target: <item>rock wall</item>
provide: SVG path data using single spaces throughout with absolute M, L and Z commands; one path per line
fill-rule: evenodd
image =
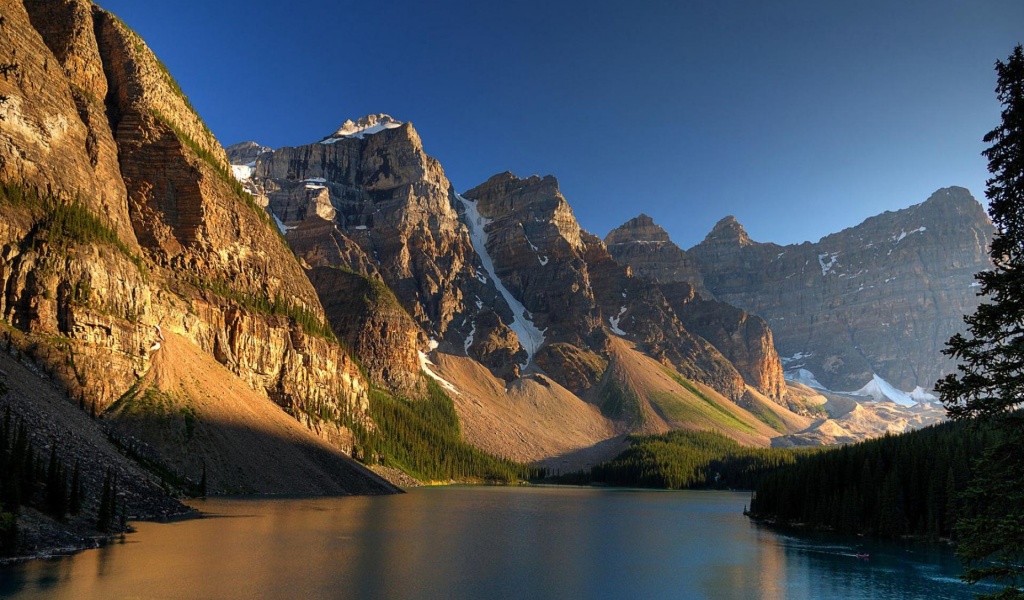
M 727 378 L 728 371 L 716 364 L 703 367 L 720 373 L 711 384 L 734 400 L 743 394 L 743 381 L 777 402 L 782 402 L 785 392 L 782 366 L 772 341 L 772 334 L 763 320 L 731 305 L 715 300 L 713 295 L 704 285 L 696 260 L 672 242 L 667 232 L 646 215 L 640 215 L 612 231 L 605 238 L 608 250 L 614 260 L 642 279 L 654 284 L 663 296 L 680 322 L 682 328 L 702 343 L 709 343 L 722 357 L 721 363 L 728 363 L 742 378 Z
M 872 380 L 873 373 L 906 392 L 918 386 L 930 391 L 936 380 L 955 366 L 939 353 L 951 335 L 964 330 L 963 315 L 972 313 L 979 303 L 972 275 L 990 266 L 986 249 L 993 230 L 981 205 L 963 188 L 942 188 L 921 204 L 869 218 L 858 226 L 824 237 L 819 242 L 785 246 L 753 242 L 733 217 L 724 218 L 690 254 L 698 259 L 705 283 L 716 297 L 765 318 L 774 333 L 775 342 L 789 369 L 805 369 L 813 373 L 821 384 L 833 390 L 857 390 Z
M 355 123 L 350 122 L 321 142 L 298 147 L 286 147 L 258 155 L 247 185 L 279 220 L 295 253 L 312 266 L 341 267 L 386 283 L 413 321 L 448 352 L 467 353 L 503 377 L 514 378 L 525 355 L 515 333 L 507 326 L 512 316 L 475 253 L 468 229 L 459 214 L 454 192 L 439 163 L 425 152 L 418 134 L 410 123 L 401 124 L 385 115 L 372 115 Z M 388 385 L 417 380 L 420 367 L 407 361 L 409 349 L 375 345 L 365 360 L 383 365 L 390 360 L 392 377 L 377 382 Z M 404 330 L 405 322 L 393 322 L 388 328 Z M 373 133 L 360 133 L 364 127 L 374 127 Z M 331 289 L 321 289 L 321 294 L 333 294 Z M 411 352 L 426 348 L 423 342 Z M 348 318 L 339 313 L 332 320 Z M 389 318 L 383 313 L 377 320 Z
M 0 201 L 0 309 L 5 325 L 20 332 L 11 338 L 58 378 L 71 396 L 102 411 L 124 393 L 149 367 L 149 358 L 163 331 L 175 332 L 210 355 L 253 388 L 314 425 L 317 407 L 326 405 L 358 415 L 366 408 L 366 384 L 353 360 L 333 338 L 314 288 L 267 216 L 231 179 L 226 155 L 165 69 L 140 38 L 114 17 L 84 0 L 3 2 L 0 35 L 0 60 L 17 66 L 0 84 L 0 95 L 8 98 L 0 107 L 0 179 L 5 184 Z

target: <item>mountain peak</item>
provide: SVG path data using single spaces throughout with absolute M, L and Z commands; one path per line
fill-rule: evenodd
M 509 195 L 515 193 L 521 195 L 527 193 L 539 196 L 561 197 L 558 181 L 553 175 L 546 175 L 542 177 L 535 175 L 525 178 L 520 178 L 508 170 L 490 177 L 487 181 L 472 189 L 463 193 L 466 198 L 475 200 L 485 197 Z
M 259 155 L 273 150 L 271 148 L 264 146 L 254 141 L 244 141 L 225 148 L 231 165 L 242 165 L 253 166 L 256 159 Z
M 750 238 L 741 224 L 736 219 L 733 215 L 728 215 L 720 220 L 706 237 L 704 242 L 731 242 L 741 246 L 746 246 L 754 243 Z
M 964 211 L 972 211 L 979 210 L 983 212 L 984 208 L 974 197 L 968 189 L 957 186 L 951 186 L 949 187 L 941 188 L 932 193 L 921 205 L 923 207 L 935 207 L 954 208 Z
M 613 230 L 605 238 L 606 245 L 619 244 L 632 242 L 661 243 L 670 241 L 668 233 L 661 227 L 648 215 L 642 213 Z
M 371 135 L 387 129 L 399 128 L 403 123 L 386 114 L 380 114 L 375 114 L 367 115 L 356 120 L 347 120 L 332 134 L 320 142 L 323 143 L 333 143 L 341 139 L 352 138 L 362 139 L 366 135 Z

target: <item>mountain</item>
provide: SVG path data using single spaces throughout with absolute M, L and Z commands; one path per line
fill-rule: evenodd
M 268 216 L 235 181 L 225 152 L 145 42 L 112 15 L 84 0 L 6 2 L 0 31 L 7 74 L 0 82 L 0 215 L 0 311 L 6 348 L 59 387 L 73 404 L 97 415 L 108 444 L 115 444 L 186 488 L 204 478 L 211 492 L 387 493 L 396 490 L 347 456 L 353 437 L 332 415 L 366 420 L 369 383 L 330 328 L 315 288 Z M 59 429 L 74 437 L 85 430 L 56 413 Z
M 986 248 L 994 230 L 982 207 L 965 188 L 952 187 L 938 190 L 922 203 L 869 218 L 861 224 L 810 243 L 783 246 L 752 241 L 735 218 L 725 217 L 702 242 L 686 253 L 698 261 L 704 284 L 716 297 L 762 317 L 769 324 L 789 375 L 831 390 L 858 391 L 865 396 L 885 397 L 907 404 L 928 399 L 935 381 L 954 368 L 953 362 L 939 353 L 953 334 L 964 330 L 963 315 L 972 314 L 980 302 L 973 274 L 990 267 Z
M 349 456 L 394 476 L 394 452 L 401 451 L 407 467 L 430 451 L 451 451 L 498 474 L 527 471 L 478 451 L 566 469 L 590 465 L 620 450 L 624 433 L 710 428 L 749 445 L 828 443 L 876 434 L 889 426 L 876 410 L 785 380 L 777 346 L 801 368 L 838 386 L 843 341 L 842 331 L 824 330 L 798 346 L 786 324 L 807 316 L 805 333 L 835 319 L 833 293 L 850 279 L 870 282 L 868 260 L 890 260 L 899 277 L 955 278 L 975 266 L 969 244 L 917 245 L 931 234 L 957 235 L 970 203 L 939 199 L 934 208 L 871 230 L 892 257 L 875 247 L 858 263 L 852 238 L 831 237 L 801 251 L 820 264 L 821 290 L 809 275 L 795 288 L 773 263 L 799 267 L 799 251 L 751 242 L 736 221 L 724 221 L 700 247 L 684 252 L 648 217 L 640 216 L 602 239 L 582 229 L 555 178 L 500 173 L 459 194 L 412 124 L 380 113 L 344 122 L 336 131 L 303 145 L 272 149 L 250 141 L 223 149 L 161 63 L 124 23 L 85 0 L 27 1 L 7 7 L 0 29 L 7 75 L 0 83 L 0 274 L 3 347 L 66 397 L 76 417 L 54 412 L 59 428 L 92 433 L 183 492 L 194 492 L 200 479 L 215 493 L 388 493 L 396 489 Z M 881 359 L 858 388 L 882 398 L 904 383 Z M 892 308 L 892 324 L 916 314 L 914 279 Z M 940 282 L 929 288 L 933 311 L 952 317 L 949 298 L 963 300 Z M 777 319 L 749 289 L 759 289 L 765 304 L 796 303 Z M 895 427 L 910 427 L 931 417 L 906 410 Z M 416 466 L 419 472 L 455 477 L 471 475 Z M 32 403 L 18 395 L 10 404 L 27 415 Z
M 641 214 L 608 233 L 604 240 L 609 252 L 618 263 L 628 266 L 635 275 L 664 284 L 685 283 L 691 285 L 699 296 L 709 299 L 713 297 L 703 284 L 703 276 L 696 260 L 670 240 L 669 234 L 646 214 Z
M 667 232 L 646 215 L 642 214 L 610 232 L 605 239 L 608 250 L 615 261 L 629 268 L 634 274 L 656 285 L 663 293 L 687 329 L 709 341 L 730 361 L 743 377 L 744 381 L 769 397 L 782 402 L 786 394 L 781 362 L 775 350 L 772 333 L 763 320 L 738 308 L 717 300 L 705 286 L 697 261 L 671 241 Z
M 621 338 L 656 365 L 691 383 L 706 385 L 731 406 L 755 393 L 780 399 L 781 368 L 775 381 L 766 376 L 779 362 L 763 367 L 765 340 L 754 335 L 733 339 L 718 330 L 724 319 L 704 310 L 705 305 L 670 299 L 662 289 L 616 262 L 603 241 L 581 228 L 553 176 L 521 178 L 505 171 L 459 195 L 436 160 L 427 155 L 415 127 L 384 114 L 345 122 L 337 131 L 311 144 L 265 151 L 255 141 L 231 146 L 227 151 L 239 180 L 272 215 L 318 291 L 332 326 L 356 351 L 374 384 L 412 398 L 422 393 L 419 371 L 441 380 L 454 400 L 468 440 L 493 452 L 526 460 L 578 460 L 588 449 L 625 431 L 658 431 L 688 423 L 658 413 L 675 409 L 650 404 L 632 390 L 631 371 L 617 367 Z M 751 376 L 748 382 L 716 344 L 687 328 L 678 310 L 718 339 Z M 756 443 L 767 444 L 771 436 L 762 432 Z

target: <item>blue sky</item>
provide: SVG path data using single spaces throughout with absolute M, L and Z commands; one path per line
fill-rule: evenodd
M 440 160 L 458 192 L 471 188 L 497 172 L 555 175 L 583 227 L 601 236 L 641 211 L 651 215 L 685 248 L 699 242 L 722 216 L 734 214 L 755 240 L 788 243 L 812 240 L 858 223 L 868 216 L 923 201 L 937 187 L 964 185 L 981 201 L 986 173 L 981 137 L 999 121 L 993 64 L 1024 39 L 1024 2 L 1013 0 L 856 1 L 852 2 L 733 0 L 701 1 L 392 2 L 184 0 L 154 3 L 135 0 L 99 0 L 142 35 L 170 69 L 212 130 L 225 145 L 250 139 L 275 147 L 313 142 L 332 132 L 346 119 L 380 111 L 415 124 L 429 153 Z

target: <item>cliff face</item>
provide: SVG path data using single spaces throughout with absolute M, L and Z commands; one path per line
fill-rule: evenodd
M 688 252 L 698 259 L 705 284 L 718 298 L 765 318 L 774 333 L 775 342 L 789 370 L 806 369 L 825 387 L 836 390 L 858 390 L 877 375 L 902 390 L 931 389 L 938 378 L 955 366 L 939 353 L 951 335 L 964 330 L 963 315 L 972 313 L 979 303 L 972 275 L 990 266 L 986 250 L 993 231 L 981 205 L 963 188 L 938 189 L 927 201 L 906 209 L 872 217 L 857 226 L 822 238 L 819 242 L 785 246 L 752 242 L 734 218 L 723 219 L 701 243 Z
M 344 328 L 376 382 L 403 392 L 415 391 L 417 368 L 408 345 L 369 343 L 372 331 L 398 335 L 424 351 L 426 338 L 435 338 L 443 352 L 468 355 L 510 382 L 534 364 L 577 393 L 584 394 L 598 382 L 606 365 L 604 346 L 607 334 L 632 336 L 647 352 L 685 375 L 718 387 L 731 397 L 743 394 L 743 378 L 712 345 L 686 331 L 657 287 L 634 277 L 613 261 L 601 240 L 581 230 L 554 177 L 520 179 L 509 173 L 500 174 L 461 195 L 454 193 L 438 162 L 427 155 L 414 128 L 382 114 L 347 123 L 318 143 L 254 154 L 252 142 L 229 148 L 236 175 L 274 215 L 295 252 L 316 269 L 310 272 L 332 322 Z M 334 299 L 351 285 L 362 286 L 342 269 L 385 285 L 423 333 L 416 337 L 402 314 L 366 304 L 357 309 L 373 327 L 354 326 L 351 302 Z
M 642 214 L 613 230 L 603 239 L 609 252 L 618 263 L 629 267 L 635 275 L 664 284 L 671 284 L 681 282 L 691 285 L 700 296 L 707 298 L 713 297 L 703 284 L 703 278 L 696 260 L 689 255 L 672 241 L 666 231 L 655 223 L 651 217 Z
M 744 382 L 777 402 L 782 402 L 786 392 L 781 362 L 773 344 L 772 332 L 762 319 L 714 298 L 713 294 L 705 288 L 696 260 L 672 242 L 667 232 L 646 215 L 640 215 L 612 231 L 605 238 L 608 250 L 618 263 L 629 268 L 633 273 L 657 286 L 686 330 L 711 344 L 738 371 Z
M 493 177 L 483 184 L 467 191 L 463 196 L 474 203 L 476 211 L 486 220 L 486 250 L 494 264 L 494 273 L 503 283 L 512 296 L 520 300 L 528 312 L 534 327 L 544 332 L 544 341 L 584 344 L 582 338 L 600 326 L 601 318 L 594 297 L 580 228 L 554 177 L 520 179 L 507 172 Z
M 665 297 L 653 284 L 632 276 L 627 269 L 615 263 L 601 239 L 581 230 L 554 177 L 520 179 L 505 172 L 466 192 L 465 197 L 474 201 L 476 210 L 487 219 L 487 250 L 495 265 L 495 270 L 511 293 L 522 301 L 536 329 L 543 331 L 545 343 L 573 345 L 583 352 L 606 354 L 605 340 L 609 333 L 637 341 L 644 352 L 689 378 L 704 382 L 732 398 L 742 394 L 742 379 L 733 367 L 715 348 L 683 327 Z M 562 351 L 544 354 L 544 367 L 563 386 L 581 388 L 579 366 L 593 363 Z
M 717 300 L 701 298 L 686 288 L 690 286 L 684 282 L 662 286 L 662 291 L 669 300 L 686 329 L 710 342 L 741 374 L 745 382 L 773 400 L 780 401 L 787 395 L 782 364 L 775 347 L 772 332 L 764 320 L 739 308 Z
M 226 155 L 167 72 L 141 39 L 114 17 L 84 0 L 34 1 L 3 3 L 0 61 L 16 65 L 0 83 L 0 94 L 8 99 L 0 106 L 0 179 L 4 184 L 0 230 L 0 310 L 6 325 L 18 332 L 10 337 L 58 379 L 71 396 L 102 412 L 147 373 L 164 334 L 175 334 L 213 358 L 258 394 L 269 397 L 327 437 L 344 438 L 336 427 L 316 420 L 324 408 L 361 416 L 366 407 L 366 384 L 352 360 L 332 337 L 315 290 L 268 217 L 232 180 Z
M 265 153 L 257 157 L 250 177 L 244 177 L 246 184 L 278 219 L 294 252 L 312 266 L 342 267 L 384 282 L 422 331 L 450 349 L 461 348 L 506 378 L 516 376 L 523 354 L 516 336 L 506 325 L 512 317 L 475 253 L 467 226 L 460 220 L 455 195 L 439 163 L 424 152 L 420 138 L 410 123 L 402 124 L 384 115 L 374 115 L 356 123 L 348 122 L 334 134 L 317 143 Z M 381 346 L 371 350 L 370 362 L 391 362 L 405 373 L 398 378 L 410 381 L 418 377 L 418 366 L 406 361 L 407 348 Z M 323 278 L 317 278 L 318 289 L 323 296 L 333 293 Z M 346 318 L 340 313 L 331 315 L 332 321 Z M 410 391 L 403 383 L 400 391 Z

